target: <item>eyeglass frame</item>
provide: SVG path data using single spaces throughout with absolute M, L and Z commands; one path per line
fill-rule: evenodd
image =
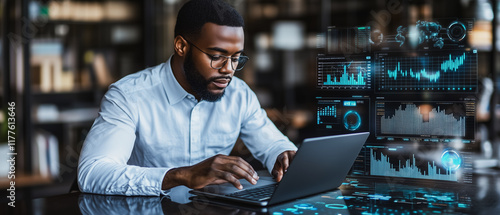
M 208 53 L 204 51 L 193 43 L 188 40 L 184 37 L 182 36 L 185 41 L 196 48 L 200 51 L 205 54 L 209 57 L 211 61 L 210 63 L 210 67 L 217 70 L 223 68 L 230 59 L 232 63 L 233 61 L 234 62 L 232 58 L 238 58 L 238 60 L 236 61 L 239 65 L 239 58 L 241 58 L 246 59 L 246 60 L 241 68 L 236 68 L 239 66 L 237 65 L 235 69 L 233 65 L 231 62 L 231 68 L 235 71 L 241 71 L 244 67 L 246 63 L 249 59 L 250 58 L 242 53 L 241 54 L 241 55 L 237 57 L 233 57 L 222 55 L 217 55 L 219 54 L 213 55 Z M 222 67 L 217 68 L 213 66 L 213 62 L 215 57 L 224 57 L 225 59 L 221 66 Z

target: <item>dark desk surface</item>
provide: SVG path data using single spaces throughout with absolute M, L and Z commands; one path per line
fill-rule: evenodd
M 223 205 L 211 203 L 207 203 L 206 199 L 192 201 L 186 187 L 178 187 L 172 190 L 171 198 L 163 197 L 136 197 L 114 196 L 74 193 L 51 197 L 16 202 L 16 207 L 12 208 L 4 204 L 0 207 L 1 211 L 7 211 L 7 214 L 122 214 L 500 214 L 500 170 L 484 170 L 474 174 L 474 183 L 469 185 L 445 183 L 426 183 L 404 180 L 395 180 L 390 178 L 370 179 L 359 179 L 348 178 L 339 190 L 331 191 L 267 208 L 248 208 L 242 205 Z

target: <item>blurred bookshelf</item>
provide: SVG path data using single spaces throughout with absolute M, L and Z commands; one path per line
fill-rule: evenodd
M 94 120 L 98 115 L 100 102 L 109 85 L 120 78 L 152 65 L 154 54 L 149 53 L 154 45 L 151 35 L 155 29 L 150 19 L 156 0 L 137 1 L 129 0 L 98 0 L 64 1 L 28 0 L 16 1 L 0 0 L 1 12 L 0 17 L 1 21 L 0 32 L 2 36 L 0 80 L 2 84 L 0 91 L 1 108 L 6 108 L 6 103 L 13 100 L 16 104 L 16 116 L 18 132 L 16 174 L 16 188 L 29 190 L 30 187 L 44 187 L 61 192 L 70 186 L 76 178 L 78 159 L 83 142 Z M 1 175 L 0 187 L 4 187 L 5 177 Z M 0 117 L 2 124 L 5 117 Z M 50 195 L 39 193 L 35 195 Z

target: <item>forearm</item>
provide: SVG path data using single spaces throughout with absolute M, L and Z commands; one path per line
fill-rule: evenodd
M 169 170 L 165 175 L 162 182 L 162 190 L 167 190 L 177 186 L 184 185 L 186 185 L 185 180 L 186 182 L 186 176 L 185 171 L 186 167 L 180 167 L 178 168 L 174 168 Z

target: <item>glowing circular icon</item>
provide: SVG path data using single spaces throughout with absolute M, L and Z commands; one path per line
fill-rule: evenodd
M 452 150 L 446 150 L 442 153 L 441 158 L 441 162 L 444 168 L 449 170 L 454 171 L 458 169 L 461 166 L 462 160 L 460 156 L 456 151 Z
M 382 32 L 380 30 L 376 29 L 375 30 L 371 32 L 369 42 L 370 40 L 370 43 L 375 45 L 379 45 L 383 42 L 384 38 L 384 36 Z
M 305 210 L 318 210 L 313 206 L 315 205 L 304 203 L 300 203 L 302 204 L 298 204 L 294 205 L 295 208 Z
M 461 41 L 465 38 L 466 34 L 466 29 L 465 25 L 461 22 L 457 21 L 453 21 L 448 27 L 447 30 L 447 34 L 450 39 L 455 42 L 457 42 Z
M 343 121 L 344 126 L 347 130 L 354 131 L 358 129 L 360 127 L 361 123 L 361 118 L 358 112 L 351 110 L 350 110 L 344 114 Z
M 343 204 L 326 204 L 325 206 L 326 208 L 335 209 L 347 209 L 347 206 Z

